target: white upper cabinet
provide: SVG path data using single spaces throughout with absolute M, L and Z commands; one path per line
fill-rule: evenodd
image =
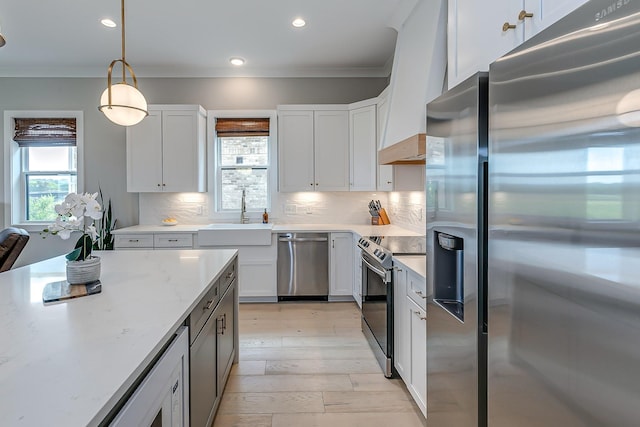
M 525 13 L 518 16 L 524 20 L 524 39 L 527 40 L 553 23 L 557 21 L 588 1 L 589 0 L 525 0 L 523 10 Z
M 299 111 L 278 111 L 278 116 L 279 190 L 282 192 L 311 191 L 315 190 L 314 163 L 314 155 L 313 150 L 314 140 L 313 123 L 314 125 L 313 111 L 307 110 Z
M 349 119 L 348 110 L 342 111 L 314 111 L 314 148 L 315 170 L 315 191 L 349 191 Z
M 126 128 L 127 186 L 127 192 L 137 192 L 162 191 L 162 112 L 150 110 L 149 115 L 138 124 Z
M 351 161 L 350 176 L 350 191 L 376 191 L 377 150 L 376 113 L 376 104 L 366 106 L 354 109 L 349 111 L 350 127 L 350 157 Z
M 206 115 L 203 107 L 192 105 L 149 105 L 149 116 L 140 123 L 126 128 L 127 178 L 127 192 L 206 192 Z
M 311 105 L 303 109 L 288 108 L 278 110 L 279 138 L 278 150 L 279 154 L 279 191 L 284 192 L 309 191 L 349 191 L 349 115 L 345 106 L 343 110 L 315 109 Z
M 448 88 L 452 87 L 479 71 L 486 71 L 491 63 L 586 2 L 588 0 L 493 0 L 489 2 L 479 2 L 475 0 L 448 0 Z

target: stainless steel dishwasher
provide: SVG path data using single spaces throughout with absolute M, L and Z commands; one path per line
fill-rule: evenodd
M 329 287 L 329 241 L 327 233 L 308 233 L 283 233 L 278 235 L 277 281 L 278 285 L 278 301 L 310 299 L 314 300 L 327 300 Z

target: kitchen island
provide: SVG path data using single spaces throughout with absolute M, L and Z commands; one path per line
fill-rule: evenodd
M 0 274 L 0 409 L 2 424 L 21 426 L 98 426 L 118 403 L 168 342 L 227 267 L 236 261 L 236 250 L 167 250 L 163 251 L 122 251 L 94 252 L 102 258 L 102 293 L 50 304 L 42 304 L 42 291 L 45 284 L 65 279 L 65 259 L 61 256 Z

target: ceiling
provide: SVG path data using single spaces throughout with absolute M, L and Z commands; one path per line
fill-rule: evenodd
M 356 76 L 387 77 L 390 73 L 399 23 L 403 22 L 417 0 L 146 0 L 127 0 L 125 4 L 126 16 L 126 58 L 139 77 L 210 77 L 233 76 L 297 77 L 341 77 Z M 0 49 L 0 76 L 65 77 L 104 77 L 110 62 L 121 57 L 120 0 L 3 0 L 0 4 L 0 28 L 8 43 Z M 235 55 L 247 59 L 243 67 L 233 67 L 228 60 Z M 299 15 L 307 21 L 305 28 L 295 29 L 290 22 Z M 105 28 L 99 21 L 108 16 L 118 24 L 117 28 Z

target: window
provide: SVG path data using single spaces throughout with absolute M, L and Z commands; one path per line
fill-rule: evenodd
M 54 206 L 62 201 L 69 192 L 78 192 L 81 180 L 79 176 L 82 142 L 82 112 L 16 112 L 6 111 L 5 116 L 5 153 L 9 153 L 5 170 L 5 199 L 10 200 L 5 211 L 5 224 L 27 226 L 32 223 L 40 228 L 42 223 L 48 223 L 56 218 Z
M 245 189 L 245 201 L 247 211 L 261 212 L 270 207 L 270 160 L 271 156 L 270 143 L 270 118 L 223 118 L 217 117 L 215 125 L 216 132 L 215 139 L 216 161 L 216 212 L 235 212 L 241 209 L 242 193 Z

